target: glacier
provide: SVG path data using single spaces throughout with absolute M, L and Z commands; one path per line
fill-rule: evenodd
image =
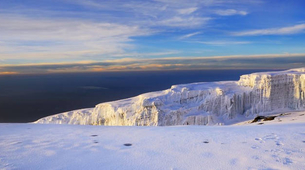
M 304 95 L 305 89 L 305 68 L 299 68 L 282 71 L 264 72 L 241 75 L 239 81 L 204 82 L 178 85 L 173 85 L 170 89 L 142 94 L 138 96 L 126 99 L 98 104 L 93 108 L 82 109 L 58 114 L 39 119 L 34 123 L 61 124 L 95 125 L 116 126 L 160 126 L 183 125 L 218 125 L 229 124 L 238 120 L 245 120 L 260 115 L 267 115 L 273 113 L 279 113 L 284 111 L 305 110 L 305 104 Z

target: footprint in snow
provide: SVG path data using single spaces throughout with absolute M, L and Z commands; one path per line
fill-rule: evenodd
M 97 135 L 90 135 L 93 137 L 99 136 Z
M 235 159 L 231 159 L 230 162 L 231 165 L 236 165 L 238 163 L 238 159 L 236 157 Z
M 131 146 L 133 145 L 129 143 L 125 143 L 124 146 Z
M 252 149 L 259 149 L 259 147 L 255 145 L 251 146 Z
M 276 145 L 279 146 L 285 145 L 283 143 L 278 141 L 277 143 L 276 141 Z
M 293 161 L 292 160 L 288 158 L 284 158 L 283 163 L 284 165 L 288 165 L 293 163 Z
M 259 156 L 255 155 L 251 157 L 253 158 L 251 159 L 258 160 L 260 159 Z
M 266 140 L 278 140 L 279 138 L 276 134 L 272 133 L 272 134 L 264 136 L 263 139 Z
M 208 144 L 210 142 L 207 141 L 202 142 Z
M 255 140 L 261 143 L 262 143 L 266 142 L 261 138 L 255 138 Z

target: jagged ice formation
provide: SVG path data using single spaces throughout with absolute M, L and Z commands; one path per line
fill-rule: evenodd
M 46 117 L 38 120 L 34 123 L 80 124 L 83 125 L 94 125 L 155 126 L 182 125 L 204 125 L 227 124 L 236 120 L 283 111 L 284 110 L 303 110 L 305 107 L 304 95 L 305 87 L 305 68 L 301 68 L 283 71 L 255 73 L 241 76 L 239 81 L 206 82 L 178 85 L 173 85 L 170 89 L 162 91 L 147 93 L 134 97 L 126 99 L 98 104 L 95 108 L 84 109 L 68 112 Z

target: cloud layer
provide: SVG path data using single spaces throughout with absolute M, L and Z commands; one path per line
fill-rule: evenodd
M 169 0 L 127 1 L 118 0 L 112 1 L 82 0 L 71 1 L 67 0 L 57 2 L 42 2 L 38 5 L 22 2 L 16 7 L 16 4 L 12 2 L 0 2 L 0 5 L 4 7 L 0 12 L 0 56 L 0 63 L 11 63 L 50 62 L 53 60 L 72 61 L 76 61 L 92 59 L 97 60 L 102 60 L 111 58 L 126 54 L 133 54 L 143 51 L 140 46 L 135 44 L 143 44 L 137 41 L 137 37 L 150 37 L 162 35 L 164 33 L 182 40 L 199 34 L 202 31 L 196 31 L 183 37 L 179 32 L 183 33 L 193 29 L 205 29 L 214 18 L 213 17 L 215 9 L 219 15 L 228 15 L 243 14 L 244 11 L 232 9 L 222 9 L 229 5 L 239 4 L 241 1 L 237 1 L 233 3 L 220 0 L 205 1 L 191 0 L 167 1 Z M 153 47 L 154 51 L 151 50 L 144 53 L 150 53 L 155 52 L 159 53 L 165 51 L 165 48 Z
M 191 57 L 164 58 L 154 59 L 144 59 L 126 58 L 114 60 L 109 60 L 101 62 L 89 61 L 69 63 L 52 63 L 30 64 L 11 65 L 7 65 L 0 67 L 0 74 L 31 74 L 44 73 L 87 72 L 96 72 L 119 71 L 144 71 L 167 70 L 194 70 L 211 69 L 209 70 L 218 69 L 284 69 L 300 67 L 305 67 L 305 54 L 270 54 L 268 55 L 250 55 L 228 56 L 200 57 L 191 58 Z
M 304 33 L 305 29 L 303 9 L 301 0 L 297 0 L 293 3 L 256 0 L 236 0 L 232 1 L 220 0 L 179 0 L 175 1 L 169 0 L 115 0 L 111 1 L 83 0 L 41 1 L 37 3 L 33 3 L 28 0 L 22 1 L 0 1 L 0 65 L 3 74 L 12 74 L 20 71 L 16 71 L 11 68 L 19 69 L 32 62 L 44 67 L 41 70 L 35 67 L 37 71 L 48 72 L 102 71 L 130 70 L 193 69 L 229 67 L 232 62 L 216 62 L 216 57 L 208 61 L 208 58 L 200 59 L 201 63 L 195 62 L 194 57 L 201 56 L 223 56 L 244 54 L 244 58 L 232 59 L 236 64 L 249 64 L 240 61 L 248 60 L 247 56 L 256 54 L 285 53 L 305 53 L 303 45 L 305 40 Z M 44 63 L 70 63 L 74 66 L 60 67 L 56 64 L 48 70 Z M 133 63 L 112 64 L 116 59 L 133 58 Z M 163 63 L 165 58 L 174 58 L 167 63 Z M 97 65 L 88 65 L 87 60 Z M 177 56 L 181 57 L 176 63 Z M 264 57 L 259 59 L 264 62 Z
M 238 36 L 250 36 L 267 35 L 287 35 L 300 33 L 304 33 L 305 31 L 305 24 L 300 24 L 296 25 L 287 27 L 278 28 L 264 29 L 252 30 L 248 31 L 244 31 L 233 33 L 233 35 Z
M 0 30 L 1 44 L 0 53 L 2 59 L 9 59 L 22 57 L 27 58 L 36 58 L 47 57 L 60 58 L 90 56 L 98 55 L 123 53 L 125 48 L 133 48 L 128 42 L 132 41 L 131 37 L 141 36 L 150 34 L 149 30 L 142 29 L 136 26 L 130 26 L 111 23 L 95 22 L 83 20 L 76 20 L 63 18 L 59 19 L 46 19 L 32 18 L 20 16 L 0 15 Z
M 238 11 L 234 9 L 227 9 L 225 10 L 216 10 L 215 13 L 222 16 L 226 16 L 237 15 L 246 15 L 249 13 L 245 11 Z

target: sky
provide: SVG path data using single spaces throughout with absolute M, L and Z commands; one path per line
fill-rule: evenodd
M 177 0 L 114 0 L 110 1 L 102 0 L 0 0 L 0 74 L 50 73 L 71 72 L 126 71 L 159 70 L 225 69 L 281 69 L 301 67 L 305 67 L 305 2 L 301 0 Z

